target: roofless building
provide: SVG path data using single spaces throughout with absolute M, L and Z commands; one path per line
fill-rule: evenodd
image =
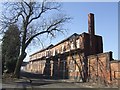
M 118 69 L 116 69 L 118 66 L 118 62 L 112 59 L 112 52 L 103 53 L 103 43 L 102 36 L 96 35 L 95 32 L 94 18 L 94 14 L 90 13 L 88 15 L 88 33 L 76 34 L 75 32 L 74 34 L 55 45 L 51 45 L 46 48 L 39 51 L 30 55 L 30 60 L 26 70 L 30 71 L 31 72 L 43 74 L 47 76 L 48 78 L 61 79 L 66 79 L 81 80 L 85 82 L 88 81 L 94 81 L 99 80 L 103 81 L 104 80 L 108 83 L 112 82 L 112 81 L 114 78 L 113 73 L 114 75 L 114 71 L 118 71 Z M 117 62 L 117 64 L 116 65 L 113 61 Z M 114 70 L 113 66 L 117 67 Z

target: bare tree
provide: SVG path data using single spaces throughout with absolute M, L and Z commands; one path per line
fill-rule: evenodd
M 17 23 L 19 26 L 21 34 L 20 33 L 21 39 L 21 46 L 20 53 L 16 67 L 14 72 L 14 76 L 18 78 L 19 78 L 20 71 L 21 65 L 23 61 L 26 56 L 27 55 L 26 50 L 29 45 L 33 40 L 35 38 L 44 34 L 47 35 L 54 37 L 57 31 L 58 32 L 62 32 L 66 29 L 62 28 L 65 23 L 66 22 L 70 20 L 71 19 L 67 16 L 59 12 L 60 8 L 61 8 L 61 4 L 56 2 L 48 2 L 47 0 L 43 0 L 43 2 L 35 2 L 30 0 L 29 2 L 24 0 L 20 1 L 22 2 L 13 2 L 5 3 L 6 9 L 4 12 L 3 17 L 4 19 L 1 20 L 1 25 L 2 23 L 3 28 L 8 27 L 6 26 L 13 23 Z

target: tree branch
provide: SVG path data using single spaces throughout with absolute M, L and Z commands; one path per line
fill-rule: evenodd
M 28 39 L 28 41 L 26 43 L 26 48 L 28 46 L 33 39 L 34 38 L 39 35 L 42 34 L 47 33 L 52 35 L 53 36 L 54 36 L 53 31 L 60 31 L 59 25 L 64 23 L 65 22 L 71 18 L 67 17 L 69 18 L 65 17 L 66 18 L 60 18 L 57 20 L 53 20 L 52 22 L 54 23 L 51 23 L 48 25 L 45 26 L 47 27 L 46 30 L 40 32 L 30 37 L 32 38 Z
M 44 10 L 44 4 L 45 2 L 43 0 L 42 4 L 41 11 L 38 15 L 38 16 L 33 17 L 28 23 L 29 24 L 34 20 L 40 18 L 42 14 L 42 13 L 46 12 Z
M 20 4 L 21 4 L 23 13 L 27 16 L 27 14 L 25 8 L 23 4 L 23 2 L 20 2 Z
M 42 5 L 41 3 L 42 7 L 41 5 L 41 10 L 38 15 L 32 18 L 31 19 L 28 23 L 31 23 L 32 21 L 37 19 L 41 17 L 41 15 L 50 10 L 50 11 L 53 10 L 59 10 L 57 9 L 61 6 L 60 5 L 56 6 L 51 7 L 53 6 L 49 7 L 46 6 L 47 0 L 43 0 Z
M 46 33 L 48 33 L 48 31 L 42 31 L 32 36 L 31 37 L 26 43 L 26 46 L 24 47 L 26 47 L 30 44 L 33 39 L 34 38 L 38 36 L 39 35 Z

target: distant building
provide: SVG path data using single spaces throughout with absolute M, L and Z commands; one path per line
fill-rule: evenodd
M 26 68 L 26 70 L 31 72 L 43 74 L 49 77 L 51 77 L 55 79 L 69 79 L 76 80 L 91 81 L 93 82 L 98 81 L 102 81 L 106 83 L 110 83 L 114 81 L 116 84 L 115 76 L 118 77 L 118 73 L 116 74 L 115 75 L 115 70 L 116 71 L 118 72 L 118 66 L 119 62 L 112 59 L 112 52 L 109 52 L 103 53 L 103 45 L 102 36 L 96 35 L 95 36 L 94 23 L 94 14 L 90 13 L 89 15 L 88 13 L 88 33 L 76 34 L 75 32 L 74 34 L 55 45 L 51 45 L 46 48 L 39 51 L 31 55 L 30 54 L 30 59 L 29 63 Z

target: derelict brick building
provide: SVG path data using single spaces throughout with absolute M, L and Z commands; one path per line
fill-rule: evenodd
M 30 59 L 29 63 L 26 68 L 27 68 L 28 71 L 38 73 L 43 74 L 49 77 L 51 77 L 55 79 L 70 79 L 87 81 L 91 81 L 102 80 L 104 79 L 109 82 L 112 81 L 114 75 L 111 75 L 114 73 L 114 69 L 112 67 L 111 65 L 114 64 L 110 61 L 114 60 L 112 58 L 112 52 L 103 53 L 103 45 L 102 36 L 96 35 L 95 36 L 94 23 L 94 14 L 90 13 L 89 15 L 88 13 L 88 33 L 76 34 L 75 32 L 74 34 L 55 45 L 51 45 L 46 48 L 39 51 L 31 55 L 30 54 Z M 114 65 L 114 66 L 118 64 L 118 63 Z M 113 69 L 113 72 L 111 70 Z M 110 64 L 111 62 L 112 64 Z M 101 66 L 102 64 L 102 68 Z

